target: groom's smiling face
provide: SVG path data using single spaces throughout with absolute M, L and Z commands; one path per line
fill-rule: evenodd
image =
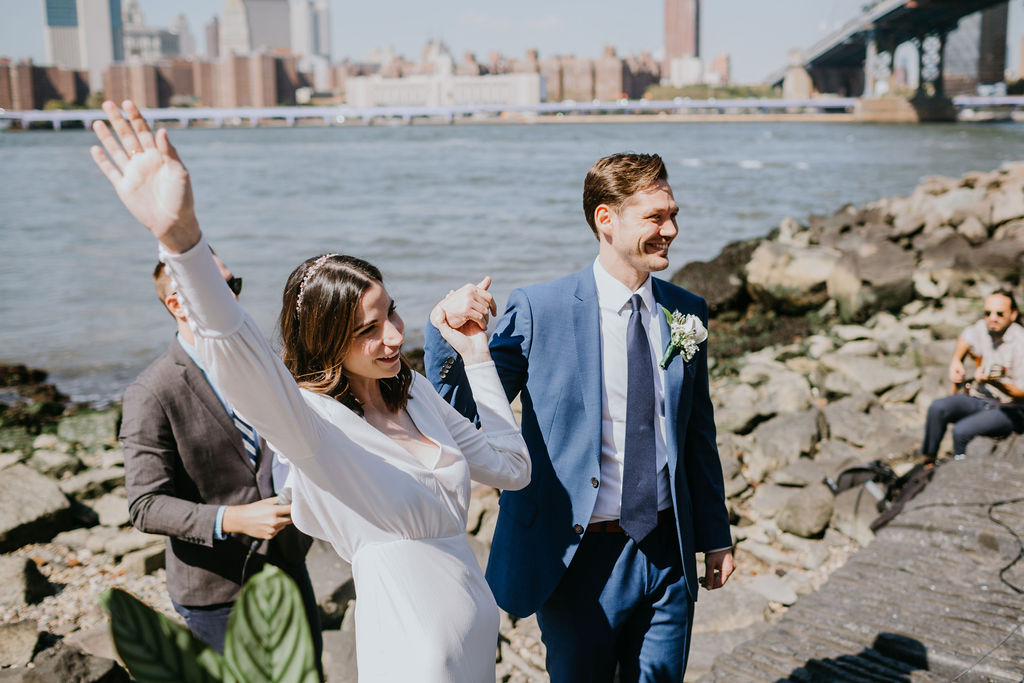
M 624 265 L 639 273 L 646 273 L 664 270 L 669 266 L 668 250 L 671 243 L 679 232 L 676 220 L 679 209 L 669 185 L 666 181 L 658 181 L 647 188 L 632 195 L 616 209 L 610 210 L 599 229 L 610 248 L 610 255 Z

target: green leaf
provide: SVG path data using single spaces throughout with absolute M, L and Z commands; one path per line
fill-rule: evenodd
M 319 677 L 314 664 L 314 650 L 301 595 L 293 580 L 281 570 L 268 564 L 264 569 L 249 580 L 243 588 L 230 617 L 225 643 L 225 656 L 230 667 L 239 679 L 248 683 L 318 683 Z
M 235 681 L 226 670 L 224 659 L 185 628 L 152 609 L 125 591 L 116 588 L 105 591 L 100 597 L 101 603 L 110 615 L 111 630 L 117 651 L 132 675 L 140 683 L 212 683 L 220 681 Z

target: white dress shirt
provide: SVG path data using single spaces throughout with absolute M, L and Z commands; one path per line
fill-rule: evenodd
M 602 432 L 600 488 L 590 522 L 620 519 L 626 425 L 627 363 L 626 343 L 628 323 L 631 312 L 630 300 L 634 293 L 639 294 L 642 300 L 641 316 L 650 345 L 650 361 L 655 372 L 655 401 L 656 413 L 655 426 L 656 462 L 658 470 L 658 510 L 672 507 L 667 464 L 664 372 L 658 365 L 663 345 L 661 325 L 651 312 L 661 311 L 655 300 L 650 276 L 635 292 L 611 276 L 596 259 L 593 267 L 597 290 L 600 322 L 600 344 L 602 360 Z

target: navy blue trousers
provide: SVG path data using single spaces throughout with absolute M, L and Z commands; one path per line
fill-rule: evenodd
M 693 616 L 693 603 L 686 589 L 674 520 L 664 520 L 639 546 L 624 534 L 588 532 L 584 535 L 571 563 L 554 593 L 536 614 L 547 651 L 547 670 L 552 683 L 583 682 L 612 683 L 617 665 L 621 682 L 681 682 L 688 655 Z
M 953 452 L 957 455 L 965 454 L 968 443 L 976 436 L 1002 437 L 1013 433 L 1017 415 L 1012 411 L 1020 411 L 1015 405 L 1004 410 L 997 401 L 964 394 L 956 394 L 933 401 L 928 410 L 924 439 L 921 449 L 921 453 L 934 459 L 948 424 L 953 423 Z

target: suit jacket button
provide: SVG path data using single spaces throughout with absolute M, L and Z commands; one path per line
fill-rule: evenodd
M 575 524 L 573 528 L 574 532 L 578 535 L 579 535 L 583 534 L 584 530 L 583 526 L 579 524 Z
M 599 485 L 599 481 L 596 477 L 592 477 L 590 481 L 592 487 L 597 488 L 598 488 Z

